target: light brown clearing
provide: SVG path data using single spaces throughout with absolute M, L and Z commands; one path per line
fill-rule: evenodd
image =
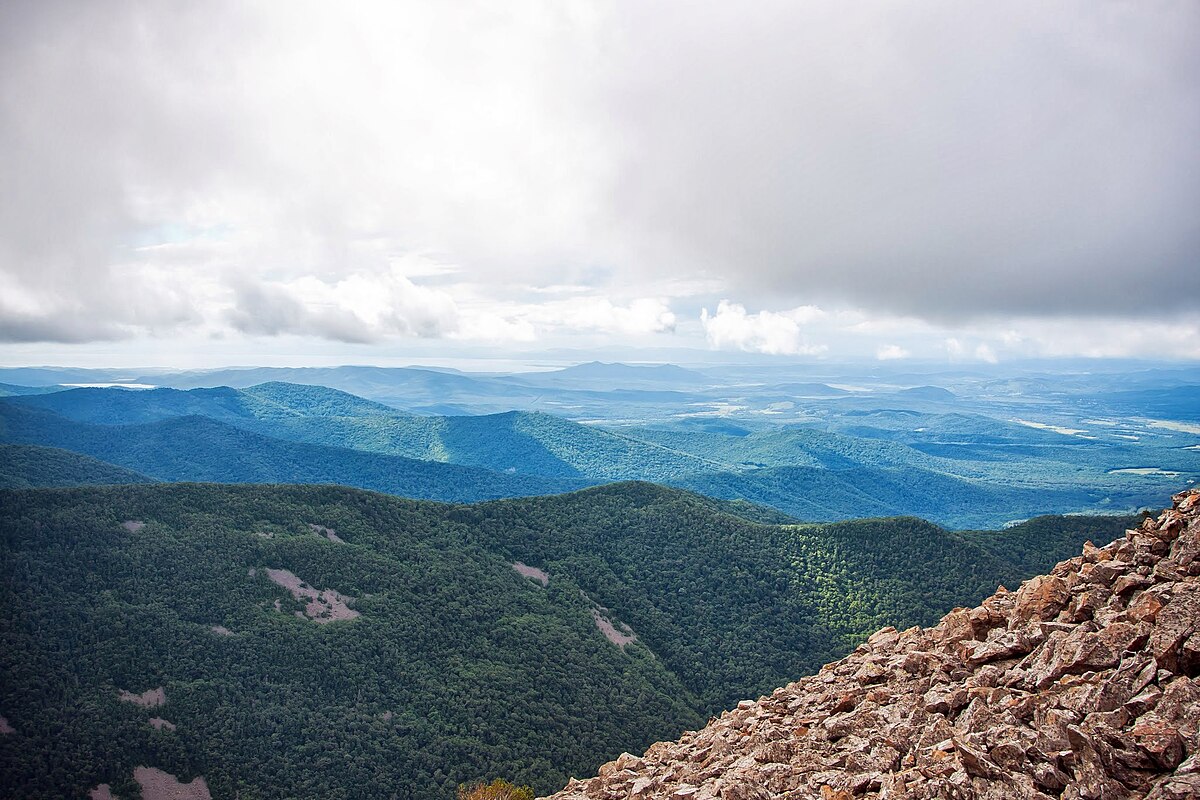
M 145 525 L 145 523 L 141 521 L 130 520 L 122 523 L 122 527 L 132 533 L 136 533 L 142 529 Z
M 111 788 L 108 783 L 103 783 L 89 790 L 88 795 L 89 800 L 118 800 L 111 792 Z
M 186 784 L 182 783 L 173 775 L 155 768 L 140 766 L 134 769 L 134 778 L 141 787 L 142 800 L 211 800 L 211 796 L 204 777 L 199 777 Z
M 0 716 L 0 735 L 5 735 L 15 733 L 16 731 L 5 717 Z
M 332 589 L 317 590 L 309 586 L 288 570 L 267 568 L 266 573 L 272 581 L 288 590 L 295 599 L 307 601 L 304 614 L 310 619 L 321 624 L 335 621 L 352 619 L 362 615 L 349 607 L 346 602 L 354 599 L 347 597 Z
M 177 726 L 173 723 L 162 718 L 154 717 L 149 719 L 149 723 L 157 730 L 161 730 L 165 729 L 171 731 L 177 730 Z
M 147 690 L 140 695 L 124 690 L 119 691 L 118 696 L 121 701 L 133 703 L 141 707 L 146 708 L 156 707 L 165 704 L 166 700 L 165 692 L 163 687 L 157 687 L 159 688 Z
M 274 533 L 270 532 L 256 532 L 255 535 L 259 537 L 267 539 L 271 539 L 275 538 Z
M 620 622 L 616 623 L 624 630 L 619 630 L 611 621 L 602 614 L 600 609 L 593 607 L 591 611 L 594 621 L 598 628 L 609 641 L 623 649 L 626 644 L 636 641 L 637 637 L 628 626 Z
M 223 636 L 232 636 L 233 632 L 229 629 L 222 625 L 215 625 L 211 627 L 211 631 L 216 634 Z
M 513 569 L 523 576 L 537 581 L 544 587 L 548 586 L 549 580 L 548 574 L 544 571 L 538 568 L 526 565 L 522 562 L 518 561 L 511 565 Z
M 314 532 L 320 535 L 324 535 L 329 541 L 336 543 L 345 543 L 344 540 L 339 537 L 333 529 L 323 526 L 309 523 L 309 526 Z

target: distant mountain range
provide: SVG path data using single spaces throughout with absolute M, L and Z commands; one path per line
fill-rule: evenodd
M 797 519 L 819 521 L 914 513 L 955 528 L 987 527 L 1044 513 L 1139 507 L 1157 487 L 1178 485 L 1181 474 L 1200 472 L 1200 451 L 1123 442 L 1100 444 L 1037 427 L 965 413 L 932 414 L 903 410 L 847 411 L 823 424 L 744 427 L 714 418 L 686 418 L 672 424 L 603 428 L 537 412 L 512 412 L 475 416 L 422 416 L 326 387 L 272 382 L 244 388 L 160 389 L 81 388 L 0 398 L 0 441 L 72 450 L 155 479 L 236 482 L 336 483 L 426 499 L 466 501 L 562 492 L 612 480 L 650 480 L 771 508 Z M 1143 458 L 1169 469 L 1145 471 Z
M 1144 417 L 1196 423 L 1200 420 L 1200 368 L 1187 364 L 1166 365 L 1136 362 L 1055 361 L 1038 363 L 970 366 L 891 364 L 860 365 L 804 364 L 682 366 L 591 362 L 559 369 L 512 373 L 467 373 L 445 368 L 353 366 L 291 368 L 251 367 L 188 371 L 91 369 L 42 367 L 0 368 L 0 382 L 21 387 L 99 384 L 144 385 L 184 389 L 221 387 L 245 388 L 274 381 L 331 387 L 414 413 L 451 415 L 496 413 L 515 410 L 542 411 L 576 420 L 600 420 L 620 424 L 676 421 L 697 416 L 725 416 L 754 428 L 816 417 L 832 422 L 847 412 L 891 409 L 930 414 L 966 412 L 1004 421 L 1030 414 L 1071 427 L 1098 415 L 1106 425 L 1122 427 Z

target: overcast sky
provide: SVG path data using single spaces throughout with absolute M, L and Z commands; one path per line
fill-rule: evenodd
M 211 365 L 303 359 L 375 361 L 626 348 L 683 348 L 816 359 L 940 359 L 965 362 L 1067 355 L 1200 359 L 1200 10 L 1198 2 L 728 2 L 385 2 L 377 3 L 63 2 L 5 0 L 0 18 L 0 363 Z

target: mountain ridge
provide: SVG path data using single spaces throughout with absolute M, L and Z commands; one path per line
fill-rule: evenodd
M 140 424 L 106 425 L 75 422 L 43 409 L 0 403 L 0 442 L 66 449 L 165 481 L 200 481 L 227 483 L 317 483 L 351 485 L 360 488 L 425 499 L 464 502 L 575 490 L 594 483 L 586 480 L 507 474 L 473 466 L 427 461 L 345 448 L 276 439 L 205 416 L 174 416 Z
M 0 398 L 0 440 L 71 449 L 164 479 L 334 482 L 434 499 L 462 501 L 543 493 L 613 480 L 653 480 L 730 500 L 744 499 L 799 520 L 820 521 L 912 514 L 958 529 L 990 528 L 1038 514 L 1139 508 L 1152 499 L 1148 488 L 1170 475 L 1112 475 L 1114 469 L 1160 464 L 1181 471 L 1197 460 L 1193 453 L 1143 446 L 1138 462 L 1093 447 L 1084 453 L 1073 439 L 1049 431 L 959 415 L 946 418 L 947 436 L 926 436 L 907 412 L 872 412 L 860 437 L 826 425 L 730 426 L 714 418 L 697 418 L 667 427 L 593 425 L 538 411 L 512 410 L 495 414 L 435 416 L 414 415 L 328 387 L 274 382 L 244 388 L 160 389 L 76 388 L 38 396 Z M 245 462 L 250 455 L 230 431 L 196 446 L 210 455 L 207 469 L 156 471 L 151 466 L 168 458 L 162 451 L 123 460 L 98 447 L 97 438 L 123 436 L 113 425 L 159 423 L 195 414 L 270 439 L 268 450 L 282 456 L 271 471 L 262 458 L 254 471 L 236 473 L 227 467 Z M 45 416 L 37 434 L 17 438 L 4 432 L 6 417 L 14 431 L 22 426 L 10 418 L 22 411 L 52 413 L 93 427 L 83 444 L 71 445 L 64 433 L 82 430 Z M 382 480 L 379 455 L 417 460 L 397 470 L 443 476 L 422 484 Z M 438 464 L 489 470 L 493 475 L 478 479 L 497 488 L 475 494 L 445 488 L 461 472 Z M 1027 442 L 1049 437 L 1046 447 L 1016 446 L 994 436 L 1028 433 Z M 341 449 L 320 451 L 316 459 L 297 459 L 298 444 Z M 224 440 L 231 450 L 219 458 L 211 450 Z M 337 470 L 314 471 L 320 463 L 342 465 Z M 152 436 L 152 429 L 128 429 L 131 434 Z M 1076 471 L 1074 481 L 1063 480 L 1066 468 Z M 1007 460 L 1019 452 L 1021 469 Z

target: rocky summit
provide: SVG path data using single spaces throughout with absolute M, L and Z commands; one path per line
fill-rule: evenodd
M 935 628 L 881 629 L 850 655 L 757 701 L 746 701 L 678 741 L 653 744 L 641 758 L 627 753 L 600 768 L 597 778 L 571 782 L 554 800 L 611 800 L 641 798 L 756 800 L 775 797 L 851 800 L 858 798 L 1051 798 L 1099 800 L 1200 798 L 1200 497 L 1200 490 L 1175 495 L 1172 507 L 1104 548 L 1086 545 L 1083 554 L 1009 592 L 1003 587 L 976 609 L 954 609 Z

